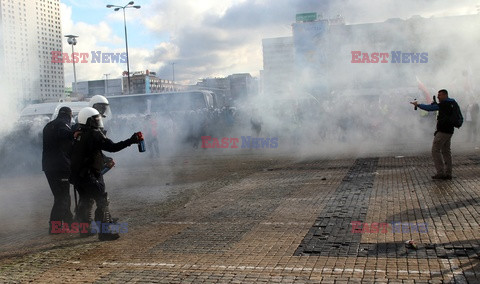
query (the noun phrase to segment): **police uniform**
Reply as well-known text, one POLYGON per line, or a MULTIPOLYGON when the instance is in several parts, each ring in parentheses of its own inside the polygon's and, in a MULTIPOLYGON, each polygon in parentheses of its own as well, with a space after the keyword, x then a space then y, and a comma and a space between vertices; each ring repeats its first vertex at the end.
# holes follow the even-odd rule
MULTIPOLYGON (((108 204, 107 194, 105 190, 105 184, 101 172, 105 164, 105 157, 102 152, 102 150, 110 152, 117 152, 137 142, 135 134, 129 139, 116 143, 106 137, 101 128, 83 124, 79 119, 80 127, 78 130, 74 143, 72 152, 70 181, 75 187, 79 194, 79 202, 77 216, 77 221, 81 223, 91 223, 91 213, 94 200, 97 207, 95 211, 95 221, 105 223, 112 223, 112 219, 109 211, 108 204)), ((99 234, 99 240, 106 240, 118 238, 118 234, 109 234, 104 232, 99 234)))
POLYGON ((50 234, 51 232, 51 221, 59 221, 69 223, 73 221, 73 216, 70 210, 71 203, 70 192, 70 185, 68 181, 70 173, 70 156, 72 148, 73 138, 73 133, 71 130, 71 109, 67 107, 62 107, 59 112, 58 117, 54 120, 46 124, 43 130, 42 170, 44 171, 48 182, 54 197, 54 204, 51 211, 50 218, 50 234))

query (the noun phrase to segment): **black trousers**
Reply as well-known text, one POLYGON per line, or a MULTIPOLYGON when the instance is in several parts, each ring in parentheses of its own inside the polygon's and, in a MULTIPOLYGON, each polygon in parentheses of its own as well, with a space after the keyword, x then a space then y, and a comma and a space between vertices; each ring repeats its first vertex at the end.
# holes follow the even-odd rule
POLYGON ((69 173, 62 172, 58 172, 46 171, 45 174, 50 187, 54 197, 54 204, 51 211, 50 217, 50 221, 63 221, 69 223, 73 221, 73 215, 70 209, 71 204, 70 189, 70 184, 68 180, 69 173))
POLYGON ((95 221, 107 222, 111 222, 111 218, 108 206, 108 201, 107 194, 105 191, 105 186, 102 175, 98 178, 90 175, 81 180, 75 184, 77 190, 79 194, 79 200, 77 216, 77 221, 83 223, 88 223, 92 222, 91 213, 94 201, 96 204, 95 217, 95 221))

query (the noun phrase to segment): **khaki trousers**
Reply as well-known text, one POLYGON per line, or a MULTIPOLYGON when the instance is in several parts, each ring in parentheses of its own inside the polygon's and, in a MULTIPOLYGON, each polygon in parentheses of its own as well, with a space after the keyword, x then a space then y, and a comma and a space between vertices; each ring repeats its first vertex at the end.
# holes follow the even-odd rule
POLYGON ((452 175, 452 167, 451 144, 451 139, 454 134, 450 134, 441 132, 437 132, 434 137, 432 148, 432 156, 436 169, 437 175, 452 175))

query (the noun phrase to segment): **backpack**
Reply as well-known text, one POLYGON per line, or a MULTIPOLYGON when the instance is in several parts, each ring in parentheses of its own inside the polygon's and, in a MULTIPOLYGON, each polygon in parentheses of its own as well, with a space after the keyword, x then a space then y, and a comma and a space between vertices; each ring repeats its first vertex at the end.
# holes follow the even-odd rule
POLYGON ((453 102, 452 105, 453 105, 452 116, 452 123, 454 127, 459 128, 462 126, 464 119, 459 106, 457 102, 453 102))

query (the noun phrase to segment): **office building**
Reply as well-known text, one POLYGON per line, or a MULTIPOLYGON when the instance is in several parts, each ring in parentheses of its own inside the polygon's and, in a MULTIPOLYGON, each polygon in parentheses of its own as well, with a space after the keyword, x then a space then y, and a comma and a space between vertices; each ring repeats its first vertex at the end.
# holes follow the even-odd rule
POLYGON ((52 63, 51 51, 62 51, 62 38, 60 14, 60 0, 0 0, 0 69, 2 73, 2 85, 6 86, 2 93, 22 100, 28 102, 55 101, 64 97, 64 71, 62 63, 52 63))

